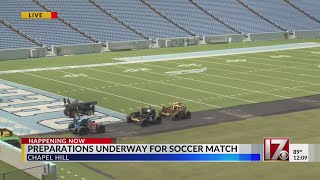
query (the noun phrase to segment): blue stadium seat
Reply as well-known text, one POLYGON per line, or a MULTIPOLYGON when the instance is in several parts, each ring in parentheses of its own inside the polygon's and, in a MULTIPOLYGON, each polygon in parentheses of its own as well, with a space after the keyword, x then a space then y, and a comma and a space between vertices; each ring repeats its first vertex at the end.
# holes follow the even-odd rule
POLYGON ((26 39, 12 30, 5 26, 1 24, 0 25, 0 49, 11 49, 20 48, 33 47, 37 47, 39 46, 26 39))
POLYGON ((313 20, 297 10, 282 0, 255 0, 257 1, 249 0, 244 0, 242 1, 251 7, 256 11, 257 11, 262 14, 266 17, 280 25, 287 28, 287 29, 292 31, 295 30, 304 30, 319 29, 320 27, 320 23, 318 23, 313 20))
POLYGON ((231 34, 235 34, 237 33, 223 25, 199 9, 187 0, 148 0, 148 2, 167 16, 176 22, 187 28, 192 31, 201 36, 204 35, 212 35, 231 34))
POLYGON ((296 5, 302 10, 306 12, 319 20, 320 20, 320 1, 318 0, 291 0, 292 3, 296 5))
POLYGON ((271 24, 267 22, 255 14, 250 11, 235 0, 222 0, 215 1, 209 0, 196 0, 196 2, 209 12, 217 16, 225 22, 226 22, 238 30, 245 33, 268 32, 275 32, 282 31, 278 29, 278 28, 271 24))
POLYGON ((158 38, 181 37, 186 37, 191 35, 182 30, 177 27, 157 14, 148 7, 138 0, 95 0, 105 8, 116 16, 120 18, 130 25, 134 27, 138 30, 144 33, 150 37, 154 39, 158 38))
POLYGON ((33 1, 10 0, 0 0, 0 17, 10 23, 14 26, 48 46, 54 45, 77 44, 87 43, 91 43, 91 41, 74 30, 63 23, 57 19, 45 20, 25 20, 21 19, 21 12, 45 11, 37 5, 33 1))
POLYGON ((143 37, 130 30, 101 11, 96 7, 88 1, 80 0, 82 1, 64 1, 51 0, 42 2, 47 6, 53 11, 58 11, 59 15, 73 24, 77 27, 86 32, 97 39, 102 42, 122 41, 133 40, 140 40, 144 39, 143 37))

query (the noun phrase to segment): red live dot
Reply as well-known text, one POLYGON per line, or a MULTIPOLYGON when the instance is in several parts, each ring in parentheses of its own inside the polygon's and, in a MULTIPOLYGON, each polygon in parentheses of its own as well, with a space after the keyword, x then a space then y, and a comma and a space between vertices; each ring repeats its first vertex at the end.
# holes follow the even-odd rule
POLYGON ((56 12, 51 12, 51 18, 54 19, 58 18, 58 13, 56 12))

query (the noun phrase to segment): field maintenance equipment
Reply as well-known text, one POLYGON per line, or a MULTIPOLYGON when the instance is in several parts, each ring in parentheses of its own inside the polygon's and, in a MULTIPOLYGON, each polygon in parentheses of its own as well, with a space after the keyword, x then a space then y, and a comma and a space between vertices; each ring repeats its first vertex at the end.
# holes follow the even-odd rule
POLYGON ((174 102, 176 103, 172 103, 169 107, 165 107, 163 106, 161 110, 159 112, 159 116, 164 117, 171 117, 172 119, 172 120, 189 119, 191 118, 191 112, 187 110, 186 106, 179 102, 174 102))
POLYGON ((12 145, 16 147, 21 148, 20 138, 16 136, 14 136, 12 131, 8 129, 4 128, 1 128, 0 131, 0 140, 12 145))
POLYGON ((95 121, 91 121, 89 117, 87 116, 82 116, 74 118, 74 121, 68 125, 68 130, 74 134, 78 134, 80 136, 86 135, 89 133, 94 133, 92 132, 101 133, 105 133, 105 125, 104 125, 100 123, 96 123, 95 121))
POLYGON ((89 102, 79 102, 79 100, 76 100, 71 103, 69 99, 64 98, 64 108, 65 106, 64 113, 65 115, 71 118, 74 118, 80 115, 86 115, 90 116, 90 115, 94 114, 95 110, 95 106, 97 103, 97 101, 89 102))
POLYGON ((142 127, 145 127, 151 124, 159 124, 162 122, 162 118, 160 116, 156 116, 156 110, 150 107, 145 107, 147 108, 141 108, 141 110, 139 111, 134 112, 128 115, 126 119, 128 123, 133 123, 138 124, 142 127))

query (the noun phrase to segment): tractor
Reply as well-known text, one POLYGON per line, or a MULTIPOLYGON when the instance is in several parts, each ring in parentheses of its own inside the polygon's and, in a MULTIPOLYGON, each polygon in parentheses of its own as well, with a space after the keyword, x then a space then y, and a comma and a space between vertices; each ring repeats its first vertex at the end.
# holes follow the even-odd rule
POLYGON ((74 134, 78 134, 80 136, 86 135, 89 133, 95 132, 98 133, 105 133, 105 127, 104 125, 100 123, 96 123, 95 121, 91 121, 89 117, 87 116, 82 116, 74 118, 73 122, 71 122, 68 126, 68 130, 74 134))
POLYGON ((5 128, 1 128, 0 131, 0 140, 12 145, 16 147, 21 148, 20 138, 16 136, 14 136, 12 131, 5 128))
POLYGON ((161 110, 159 112, 159 116, 164 117, 171 117, 173 121, 174 120, 189 119, 191 118, 191 112, 189 111, 187 111, 187 109, 185 105, 179 102, 174 102, 176 103, 172 103, 169 107, 165 107, 163 106, 161 110))
POLYGON ((156 110, 150 107, 145 107, 147 108, 141 108, 141 110, 139 111, 134 112, 128 115, 126 119, 128 123, 133 123, 138 124, 142 127, 145 127, 151 124, 161 124, 162 120, 163 119, 159 116, 156 116, 156 110))
POLYGON ((86 115, 90 116, 90 115, 94 114, 95 110, 95 106, 97 103, 96 101, 90 102, 79 102, 79 100, 76 100, 71 103, 69 99, 64 98, 64 108, 65 106, 64 113, 65 115, 71 118, 74 118, 80 115, 86 115))

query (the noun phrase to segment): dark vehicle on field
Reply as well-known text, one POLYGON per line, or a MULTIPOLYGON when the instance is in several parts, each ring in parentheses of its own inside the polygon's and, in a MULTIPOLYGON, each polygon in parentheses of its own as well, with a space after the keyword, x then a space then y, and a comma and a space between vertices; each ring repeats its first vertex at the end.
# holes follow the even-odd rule
POLYGON ((156 110, 150 107, 145 107, 147 108, 141 108, 141 110, 134 112, 128 115, 126 119, 128 123, 133 123, 138 124, 143 127, 145 127, 151 124, 161 124, 162 120, 163 119, 159 116, 156 116, 156 110))
POLYGON ((74 134, 78 134, 80 136, 86 135, 89 133, 94 133, 92 132, 101 133, 105 133, 105 125, 104 125, 100 123, 96 123, 95 121, 91 121, 89 117, 85 116, 82 116, 74 118, 73 122, 71 122, 68 126, 68 130, 74 134))
POLYGON ((76 100, 71 103, 69 99, 64 98, 64 108, 65 106, 64 113, 65 115, 71 118, 74 118, 80 115, 91 115, 95 113, 95 106, 97 103, 97 101, 87 102, 79 102, 79 100, 76 100))

